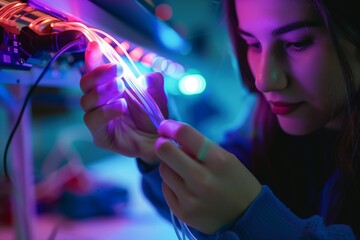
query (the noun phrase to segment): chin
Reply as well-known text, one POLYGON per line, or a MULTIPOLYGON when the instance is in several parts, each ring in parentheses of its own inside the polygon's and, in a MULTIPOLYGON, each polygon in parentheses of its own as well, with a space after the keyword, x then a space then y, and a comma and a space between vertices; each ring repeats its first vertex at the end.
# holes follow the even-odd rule
POLYGON ((313 124, 306 124, 305 122, 301 121, 283 121, 279 120, 280 128, 281 126, 282 130, 288 134, 296 136, 301 136, 310 134, 314 132, 320 128, 321 127, 316 126, 313 124))
POLYGON ((307 135, 315 131, 316 130, 309 131, 311 130, 303 129, 290 129, 282 128, 284 132, 285 132, 290 135, 298 136, 302 136, 307 135))

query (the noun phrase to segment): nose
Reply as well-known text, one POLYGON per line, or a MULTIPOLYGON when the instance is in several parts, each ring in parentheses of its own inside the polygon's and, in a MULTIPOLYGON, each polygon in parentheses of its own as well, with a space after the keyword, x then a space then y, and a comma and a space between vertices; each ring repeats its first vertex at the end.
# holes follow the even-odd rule
POLYGON ((284 89, 288 86, 288 80, 285 73, 284 68, 285 68, 284 63, 281 62, 279 56, 272 52, 263 52, 260 61, 255 78, 255 85, 259 91, 265 93, 265 92, 278 91, 284 89))

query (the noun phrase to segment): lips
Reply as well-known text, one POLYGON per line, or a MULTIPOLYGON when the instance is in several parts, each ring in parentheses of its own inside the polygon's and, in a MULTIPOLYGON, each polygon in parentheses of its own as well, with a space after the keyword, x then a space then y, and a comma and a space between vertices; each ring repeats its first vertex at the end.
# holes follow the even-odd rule
POLYGON ((278 115, 285 115, 289 114, 293 112, 300 107, 303 103, 303 102, 294 103, 280 102, 270 102, 270 105, 273 112, 274 113, 278 115))

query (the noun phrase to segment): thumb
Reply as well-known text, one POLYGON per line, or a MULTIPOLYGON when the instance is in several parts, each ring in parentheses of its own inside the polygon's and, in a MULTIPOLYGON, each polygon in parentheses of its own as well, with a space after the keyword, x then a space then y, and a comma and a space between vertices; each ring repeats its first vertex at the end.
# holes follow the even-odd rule
POLYGON ((94 41, 90 42, 89 42, 85 52, 85 69, 87 72, 92 70, 103 64, 103 55, 101 51, 100 47, 98 43, 94 41))
POLYGON ((164 77, 161 73, 155 72, 153 72, 146 75, 147 90, 146 90, 152 97, 157 104, 166 119, 168 117, 167 98, 164 86, 164 77))
POLYGON ((159 92, 159 90, 163 90, 164 88, 164 77, 161 73, 157 72, 153 72, 149 73, 144 76, 145 78, 146 83, 147 87, 147 91, 151 94, 157 92, 159 92))

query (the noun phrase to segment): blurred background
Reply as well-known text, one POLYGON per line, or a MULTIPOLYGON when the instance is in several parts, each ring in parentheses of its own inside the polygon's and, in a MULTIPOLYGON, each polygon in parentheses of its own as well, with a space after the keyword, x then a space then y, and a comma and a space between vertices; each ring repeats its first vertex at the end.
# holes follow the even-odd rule
MULTIPOLYGON (((32 0, 23 2, 41 11, 60 18, 75 20, 105 31, 115 37, 127 51, 141 72, 145 74, 153 71, 162 72, 165 78, 165 86, 169 101, 171 117, 190 124, 214 141, 221 141, 224 132, 241 124, 254 101, 253 97, 242 87, 233 57, 223 17, 221 0, 74 0, 70 1, 32 0)), ((134 160, 105 151, 94 146, 91 136, 83 123, 83 113, 79 104, 82 93, 78 85, 83 65, 83 52, 63 55, 54 63, 32 95, 28 108, 30 119, 27 131, 27 143, 30 148, 32 170, 34 177, 38 212, 45 213, 61 212, 62 216, 73 221, 86 218, 92 225, 82 225, 72 222, 79 230, 62 231, 62 239, 89 239, 160 239, 176 239, 171 225, 159 217, 142 195, 140 188, 140 176, 136 168, 134 160), (89 210, 82 212, 74 210, 81 202, 76 194, 68 194, 87 189, 88 184, 107 191, 91 192, 102 201, 110 196, 116 199, 105 206, 117 206, 117 210, 100 208, 98 212, 89 210), (102 217, 112 215, 119 215, 128 217, 100 223, 92 222, 94 216, 102 217), (107 237, 96 237, 96 227, 89 233, 89 226, 97 225, 100 232, 118 229, 107 237), (147 238, 143 238, 135 233, 148 228, 149 234, 147 238), (52 180, 48 181, 52 173, 57 173, 52 180)), ((12 109, 11 99, 20 105, 24 101, 23 94, 12 99, 12 87, 22 85, 26 88, 34 81, 48 61, 47 57, 37 56, 28 60, 29 67, 25 70, 13 69, 0 65, 0 126, 2 130, 0 136, 1 156, 3 156, 5 145, 11 130, 15 123, 14 118, 9 118, 10 112, 16 115, 19 109, 12 109)), ((0 228, 0 239, 4 239, 1 234, 11 240, 13 236, 8 230, 12 228, 11 213, 2 210, 5 228, 0 228)), ((58 216, 46 217, 39 220, 39 226, 46 228, 45 235, 48 235, 53 228, 49 221, 59 221, 58 216)), ((8 191, 3 190, 0 209, 4 209, 9 200, 8 191)), ((12 157, 9 153, 6 164, 11 165, 12 157)), ((2 6, 14 1, 0 0, 2 6)), ((3 176, 4 164, 0 165, 0 176, 3 176)))

